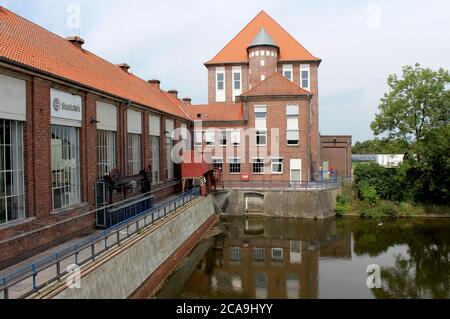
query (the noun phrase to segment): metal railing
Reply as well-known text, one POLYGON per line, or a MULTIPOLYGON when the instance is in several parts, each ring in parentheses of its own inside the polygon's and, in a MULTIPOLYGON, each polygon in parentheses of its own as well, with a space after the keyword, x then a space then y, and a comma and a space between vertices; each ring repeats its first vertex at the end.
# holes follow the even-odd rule
POLYGON ((184 205, 199 197, 200 193, 199 189, 195 188, 168 201, 155 206, 149 210, 133 217, 113 227, 90 236, 72 246, 17 270, 0 278, 0 297, 2 294, 4 299, 19 299, 26 298, 52 283, 59 280, 69 273, 67 266, 75 265, 81 266, 93 260, 100 255, 106 252, 112 248, 119 245, 130 237, 158 221, 166 217, 184 205), (10 293, 12 291, 16 292, 14 296, 10 293))
POLYGON ((227 180, 222 182, 223 189, 239 189, 262 190, 305 190, 303 191, 312 190, 318 190, 338 188, 342 186, 343 182, 347 179, 343 178, 337 178, 335 179, 326 180, 320 181, 288 181, 266 180, 249 180, 251 181, 235 180, 236 181, 227 180))

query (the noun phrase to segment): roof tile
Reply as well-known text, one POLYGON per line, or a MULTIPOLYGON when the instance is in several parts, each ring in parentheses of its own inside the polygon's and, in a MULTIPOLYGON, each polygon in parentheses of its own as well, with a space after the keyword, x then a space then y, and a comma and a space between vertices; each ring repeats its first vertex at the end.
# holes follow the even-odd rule
POLYGON ((247 49, 262 28, 264 29, 277 45, 280 49, 280 61, 320 61, 320 59, 314 56, 309 52, 273 19, 266 12, 261 11, 244 29, 221 50, 213 59, 206 63, 206 65, 211 64, 234 63, 243 63, 248 62, 248 58, 247 49))

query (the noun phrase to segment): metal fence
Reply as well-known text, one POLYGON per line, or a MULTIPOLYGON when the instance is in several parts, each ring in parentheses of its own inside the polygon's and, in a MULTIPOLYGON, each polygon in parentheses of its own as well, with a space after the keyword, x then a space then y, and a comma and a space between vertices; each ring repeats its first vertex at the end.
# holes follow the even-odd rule
POLYGON ((254 180, 246 181, 238 180, 232 181, 230 180, 221 182, 224 189, 240 189, 263 190, 305 190, 303 191, 312 190, 318 190, 338 188, 342 186, 342 184, 348 179, 340 178, 327 180, 319 181, 295 181, 297 182, 289 181, 263 180, 254 180))
POLYGON ((58 252, 48 257, 26 266, 0 278, 0 298, 9 299, 20 299, 28 297, 50 284, 61 279, 61 278, 69 273, 68 267, 74 265, 81 266, 93 260, 100 255, 106 252, 112 248, 119 245, 130 237, 151 225, 155 222, 166 217, 184 205, 199 197, 201 192, 196 188, 164 203, 155 206, 148 211, 142 213, 109 229, 102 231, 90 236, 74 245, 58 252))

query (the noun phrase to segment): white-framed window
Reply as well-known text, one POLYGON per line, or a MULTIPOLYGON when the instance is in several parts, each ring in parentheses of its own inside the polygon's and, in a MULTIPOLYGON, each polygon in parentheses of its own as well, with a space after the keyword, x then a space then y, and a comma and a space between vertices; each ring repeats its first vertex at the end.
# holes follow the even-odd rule
POLYGON ((261 60, 260 62, 261 66, 265 66, 265 60, 261 60))
POLYGON ((230 171, 229 169, 230 174, 240 174, 241 172, 241 159, 239 158, 230 158, 229 161, 230 171))
POLYGON ((234 90, 239 91, 240 91, 242 86, 241 83, 241 68, 239 67, 233 67, 233 86, 234 90))
POLYGON ((283 65, 283 76, 290 80, 291 82, 293 79, 293 65, 291 64, 287 64, 283 65))
POLYGON ((222 73, 217 73, 217 89, 220 90, 224 90, 225 82, 224 84, 225 78, 225 74, 221 72, 222 73))
POLYGON ((300 295, 300 283, 299 276, 296 274, 288 274, 286 278, 286 290, 287 290, 286 294, 288 299, 299 299, 300 295))
POLYGON ((271 55, 271 52, 270 51, 266 51, 266 55, 269 56, 271 55))
POLYGON ((241 95, 242 93, 242 70, 241 66, 234 66, 232 67, 233 79, 233 101, 235 101, 237 96, 241 95))
POLYGON ((240 247, 230 247, 230 261, 233 262, 241 262, 242 258, 242 251, 240 247))
POLYGON ((151 142, 152 162, 152 184, 154 184, 159 183, 161 179, 160 178, 160 136, 151 136, 151 142))
POLYGON ((256 299, 267 299, 268 297, 268 278, 267 274, 263 273, 257 273, 256 276, 255 291, 255 295, 256 299))
POLYGON ((198 147, 196 148, 202 147, 202 145, 203 135, 201 131, 195 131, 194 134, 194 147, 198 147))
POLYGON ((66 208, 75 204, 80 203, 81 199, 80 194, 80 151, 79 128, 56 125, 51 125, 51 132, 52 136, 51 145, 52 188, 52 206, 54 210, 66 208))
POLYGON ((255 106, 254 110, 255 116, 256 141, 256 145, 259 146, 266 146, 267 144, 267 107, 265 106, 255 106))
POLYGON ((264 262, 265 258, 265 251, 264 247, 254 247, 252 250, 252 258, 253 262, 264 262))
POLYGON ((241 132, 238 130, 234 131, 232 131, 230 132, 231 144, 234 146, 239 146, 241 143, 241 132))
POLYGON ((215 136, 216 132, 214 131, 205 131, 205 142, 207 146, 213 146, 215 143, 215 136))
POLYGON ((256 106, 254 107, 255 119, 255 128, 265 130, 267 127, 267 107, 265 106, 256 106))
POLYGON ((301 81, 300 85, 303 89, 310 90, 310 65, 308 64, 303 64, 301 65, 300 66, 300 77, 301 81))
POLYGON ((290 263, 293 264, 297 264, 301 263, 301 246, 301 241, 290 241, 290 263))
POLYGON ((293 146, 298 145, 299 143, 299 109, 298 105, 289 105, 286 107, 287 121, 286 133, 287 137, 287 144, 293 146))
POLYGON ((174 178, 174 163, 172 157, 173 143, 173 139, 170 137, 166 136, 166 155, 167 169, 166 167, 167 173, 167 179, 170 180, 174 178))
POLYGON ((9 222, 25 218, 25 190, 24 185, 23 130, 23 122, 11 120, 0 119, 0 225, 9 222))
POLYGON ((228 134, 226 130, 223 130, 219 132, 219 145, 222 146, 227 146, 228 142, 228 134))
POLYGON ((225 102, 225 96, 226 98, 225 91, 225 68, 223 67, 217 67, 216 70, 216 101, 219 102, 225 102))
POLYGON ((100 179, 104 178, 107 175, 116 167, 116 131, 101 130, 97 130, 97 177, 100 179))
POLYGON ((260 158, 255 158, 254 160, 253 158, 252 166, 253 170, 253 174, 260 175, 264 174, 265 172, 265 166, 264 159, 260 158))
POLYGON ((142 168, 141 161, 141 135, 133 133, 128 133, 127 156, 128 157, 127 164, 127 174, 131 176, 132 175, 138 175, 142 168))
POLYGON ((283 174, 283 159, 281 158, 273 158, 271 161, 271 173, 274 174, 283 174))
POLYGON ((261 75, 261 81, 264 81, 265 79, 265 75, 261 75))
POLYGON ((222 171, 223 171, 223 159, 221 158, 212 158, 213 162, 213 167, 214 169, 218 169, 222 171))
POLYGON ((161 149, 160 144, 161 144, 160 140, 161 134, 161 118, 158 116, 154 116, 150 115, 150 131, 151 153, 152 159, 151 163, 152 169, 152 184, 160 183, 161 179, 160 168, 161 164, 160 159, 161 149))
POLYGON ((272 248, 272 261, 275 262, 283 262, 283 248, 272 248))
POLYGON ((256 146, 267 146, 267 130, 256 130, 256 146))

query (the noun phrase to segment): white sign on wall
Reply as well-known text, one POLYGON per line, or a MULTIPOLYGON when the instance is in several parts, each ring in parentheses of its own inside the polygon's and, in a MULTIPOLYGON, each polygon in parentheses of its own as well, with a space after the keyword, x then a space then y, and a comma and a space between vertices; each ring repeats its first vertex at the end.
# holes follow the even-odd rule
POLYGON ((82 100, 81 96, 75 95, 55 89, 51 89, 51 116, 57 118, 65 119, 69 120, 82 121, 82 100))

